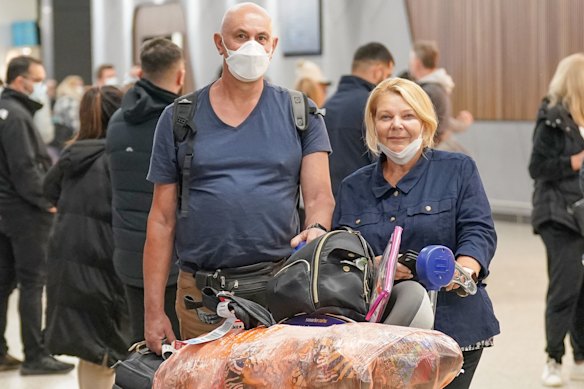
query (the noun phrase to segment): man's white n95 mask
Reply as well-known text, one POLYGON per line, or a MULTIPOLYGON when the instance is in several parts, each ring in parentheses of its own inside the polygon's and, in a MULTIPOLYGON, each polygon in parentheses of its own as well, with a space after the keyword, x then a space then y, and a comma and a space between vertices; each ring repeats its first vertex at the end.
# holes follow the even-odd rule
POLYGON ((252 82, 257 80, 264 75, 268 68, 270 61, 269 55, 261 44, 254 40, 246 41, 238 50, 229 50, 223 41, 223 45, 228 53, 226 60, 230 73, 237 79, 243 82, 252 82))

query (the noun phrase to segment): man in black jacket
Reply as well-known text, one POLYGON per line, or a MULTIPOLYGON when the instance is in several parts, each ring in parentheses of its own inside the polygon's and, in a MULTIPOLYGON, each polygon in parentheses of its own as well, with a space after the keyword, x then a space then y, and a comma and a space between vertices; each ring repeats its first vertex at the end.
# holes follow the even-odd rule
POLYGON ((8 299, 13 289, 18 286, 20 294, 19 307, 22 340, 24 347, 25 360, 21 367, 21 375, 66 373, 73 369, 74 365, 57 361, 45 351, 42 335, 42 294, 46 279, 46 248, 53 214, 56 210, 43 196, 42 185, 43 179, 51 164, 51 160, 33 120, 33 114, 43 106, 36 99, 46 74, 41 62, 30 57, 22 56, 12 59, 8 65, 6 81, 7 85, 0 98, 0 335, 0 371, 17 369, 21 363, 7 353, 8 349, 4 335, 6 328, 8 299))
POLYGON ((364 138, 365 132, 363 123, 365 106, 370 93, 376 85, 391 75, 394 67, 394 59, 388 49, 381 43, 372 42, 359 47, 356 51, 353 58, 351 74, 342 76, 335 94, 328 99, 325 104, 326 111, 325 122, 333 152, 329 156, 331 181, 333 193, 336 197, 342 181, 347 176, 362 167, 371 163, 372 161, 367 149, 364 138))
MULTIPOLYGON (((144 295, 142 257, 146 233, 147 219, 152 199, 153 184, 145 179, 148 171, 154 133, 158 119, 165 107, 173 102, 182 88, 185 71, 182 50, 168 39, 157 38, 145 42, 141 50, 141 77, 132 88, 124 96, 121 109, 115 113, 109 124, 106 142, 106 150, 109 156, 113 193, 113 200, 114 262, 117 273, 124 283, 131 316, 134 341, 144 340, 144 295)), ((175 311, 176 283, 178 268, 174 264, 167 283, 165 305, 165 310, 173 325, 173 329, 178 333, 178 321, 175 311)))

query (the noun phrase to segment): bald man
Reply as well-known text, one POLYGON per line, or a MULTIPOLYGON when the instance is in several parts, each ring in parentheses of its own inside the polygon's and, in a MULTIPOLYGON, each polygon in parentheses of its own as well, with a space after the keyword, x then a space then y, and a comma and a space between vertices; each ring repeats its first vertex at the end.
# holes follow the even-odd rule
MULTIPOLYGON (((176 155, 184 155, 185 142, 175 151, 172 124, 172 108, 167 108, 160 118, 155 135, 148 179, 154 183, 154 194, 148 221, 144 258, 145 311, 145 338, 150 349, 160 354, 162 342, 176 339, 164 310, 164 292, 174 250, 178 258, 179 272, 176 308, 180 324, 181 338, 186 339, 206 333, 220 325, 222 319, 207 309, 186 310, 184 302, 185 295, 200 301, 202 287, 212 285, 240 291, 254 286, 245 284, 259 274, 272 272, 300 241, 309 241, 323 234, 330 226, 334 205, 328 169, 328 155, 331 151, 323 119, 310 114, 308 130, 299 133, 294 123, 288 91, 265 81, 264 76, 278 43, 278 38, 273 35, 271 17, 264 9, 252 3, 242 3, 228 9, 223 18, 220 32, 213 35, 216 52, 223 57, 223 70, 221 78, 199 90, 194 122, 197 133, 193 143, 193 155, 186 217, 177 214, 177 193, 180 176, 176 155), (300 183, 302 188, 306 215, 306 226, 301 229, 297 209, 300 183)), ((250 297, 261 304, 265 302, 265 291, 261 289, 250 297)))

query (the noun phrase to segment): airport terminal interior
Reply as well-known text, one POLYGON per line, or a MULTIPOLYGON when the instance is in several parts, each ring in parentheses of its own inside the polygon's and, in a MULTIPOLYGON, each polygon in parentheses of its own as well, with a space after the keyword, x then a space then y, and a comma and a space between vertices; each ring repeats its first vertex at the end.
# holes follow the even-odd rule
MULTIPOLYGON (((412 46, 418 41, 434 41, 439 49, 439 67, 446 69, 453 82, 451 98, 453 116, 462 111, 471 112, 473 119, 463 131, 454 133, 450 139, 457 151, 469 155, 476 163, 492 211, 498 243, 486 284, 502 332, 494 338, 494 346, 485 349, 472 383, 471 389, 522 389, 543 388, 541 376, 546 360, 545 307, 548 284, 546 249, 540 236, 535 234, 531 222, 534 182, 528 171, 538 108, 559 62, 571 54, 584 52, 584 1, 580 0, 282 0, 253 0, 272 16, 273 26, 279 42, 265 77, 274 84, 294 89, 300 64, 308 62, 318 70, 327 97, 334 95, 342 76, 350 74, 353 54, 358 47, 369 42, 380 42, 388 48, 394 59, 393 76, 403 75, 409 70, 412 46)), ((243 1, 221 0, 0 0, 0 80, 5 78, 8 60, 20 55, 29 55, 42 60, 49 79, 57 86, 67 76, 78 75, 86 87, 96 83, 96 71, 100 65, 108 64, 117 71, 116 82, 120 87, 135 82, 141 44, 155 37, 168 38, 183 50, 185 59, 184 93, 196 90, 216 80, 223 63, 213 40, 226 10, 243 1)), ((69 389, 78 387, 76 369, 64 375, 21 376, 18 371, 0 371, 0 389, 69 389)), ((23 352, 17 307, 19 294, 15 289, 9 300, 6 337, 11 355, 23 359, 23 352)), ((568 336, 561 374, 564 388, 584 389, 584 381, 570 380, 569 373, 574 364, 568 336)), ((77 364, 79 359, 69 356, 56 356, 59 360, 77 364)))

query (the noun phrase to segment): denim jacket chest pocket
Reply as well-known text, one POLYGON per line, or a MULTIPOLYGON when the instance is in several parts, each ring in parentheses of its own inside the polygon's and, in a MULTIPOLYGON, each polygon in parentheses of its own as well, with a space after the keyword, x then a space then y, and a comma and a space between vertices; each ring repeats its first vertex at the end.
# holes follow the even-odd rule
POLYGON ((406 208, 406 218, 404 224, 404 229, 415 235, 417 240, 421 238, 425 245, 436 244, 442 244, 454 249, 455 239, 456 217, 454 203, 454 199, 445 199, 437 201, 425 201, 406 208))
POLYGON ((382 230, 380 224, 383 216, 378 212, 365 212, 367 213, 353 214, 345 214, 340 217, 339 222, 339 226, 347 226, 354 230, 358 231, 364 236, 366 240, 375 247, 375 243, 368 240, 379 235, 379 231, 382 230))

